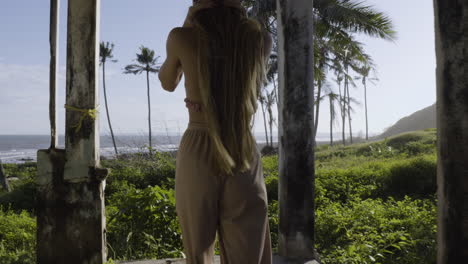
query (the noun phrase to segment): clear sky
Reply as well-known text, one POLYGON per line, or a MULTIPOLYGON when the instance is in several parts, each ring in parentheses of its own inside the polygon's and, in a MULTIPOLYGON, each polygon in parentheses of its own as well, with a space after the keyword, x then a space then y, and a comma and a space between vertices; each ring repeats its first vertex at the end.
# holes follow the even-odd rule
MULTIPOLYGON (((422 0, 397 0, 391 1, 367 0, 365 2, 388 14, 394 22, 399 37, 394 43, 360 36, 359 40, 366 44, 366 50, 373 58, 378 67, 378 82, 374 85, 370 84, 368 90, 370 132, 378 133, 401 118, 434 103, 436 95, 435 84, 435 63, 434 34, 432 1, 422 0)), ((49 48, 48 44, 49 16, 49 0, 15 0, 2 3, 0 14, 0 134, 49 134, 48 107, 48 78, 49 48)), ((115 42, 114 56, 119 62, 107 64, 107 83, 109 104, 113 126, 116 133, 145 133, 147 129, 146 83, 144 75, 127 75, 121 74, 125 65, 133 63, 140 44, 154 49, 162 63, 165 56, 165 43, 168 32, 173 28, 182 24, 192 0, 138 0, 134 1, 116 0, 101 0, 101 40, 115 42)), ((155 132, 177 131, 185 129, 188 121, 188 114, 184 104, 185 92, 182 82, 173 94, 162 90, 156 75, 151 75, 151 87, 153 124, 155 132)), ((59 126, 62 133, 64 125, 65 61, 66 33, 66 2, 61 0, 59 101, 59 126)), ((365 130, 363 107, 357 107, 353 122, 353 130, 357 133, 365 130)), ((322 106, 319 132, 328 132, 328 106, 322 106)), ((255 132, 263 132, 263 122, 260 108, 256 117, 255 132)), ((105 112, 101 111, 101 133, 108 134, 105 112)), ((351 90, 351 95, 362 101, 363 95, 362 86, 351 90)))

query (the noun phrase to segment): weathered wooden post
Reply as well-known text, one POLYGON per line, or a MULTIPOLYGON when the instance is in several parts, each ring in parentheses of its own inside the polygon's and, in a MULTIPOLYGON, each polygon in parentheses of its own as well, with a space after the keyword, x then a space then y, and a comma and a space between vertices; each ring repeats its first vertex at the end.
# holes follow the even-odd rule
POLYGON ((313 92, 313 0, 277 0, 279 54, 279 178, 280 223, 279 228, 279 253, 287 262, 302 263, 313 260, 317 258, 314 248, 314 148, 313 129, 314 125, 313 110, 314 99, 313 92))
MULTIPOLYGON (((106 256, 104 201, 104 189, 107 170, 100 168, 99 160, 98 99, 98 76, 99 12, 100 0, 68 0, 67 64, 66 101, 66 121, 65 150, 60 150, 52 147, 47 150, 38 150, 38 189, 37 222, 38 226, 37 237, 37 264, 100 264, 105 262, 106 256)), ((57 13, 58 0, 51 0, 55 7, 57 13)), ((50 17, 58 19, 57 15, 50 17)))
POLYGON ((437 91, 438 177, 438 233, 437 237, 438 255, 438 264, 451 264, 468 263, 468 2, 464 0, 434 0, 435 15, 437 69, 437 91))

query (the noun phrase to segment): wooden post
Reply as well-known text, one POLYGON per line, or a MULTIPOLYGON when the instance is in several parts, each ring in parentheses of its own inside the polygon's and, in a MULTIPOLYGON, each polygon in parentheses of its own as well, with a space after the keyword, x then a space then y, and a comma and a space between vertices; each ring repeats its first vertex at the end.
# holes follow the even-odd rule
POLYGON ((67 64, 66 101, 67 106, 66 119, 65 150, 51 148, 47 150, 39 150, 38 159, 37 240, 37 264, 103 264, 106 260, 105 218, 104 213, 104 189, 107 170, 100 168, 99 159, 99 116, 95 111, 98 107, 98 96, 99 38, 99 12, 100 0, 68 0, 67 64))
POLYGON ((313 76, 313 0, 277 0, 279 55, 279 192, 280 212, 279 235, 279 254, 286 259, 295 263, 303 263, 317 258, 314 248, 314 149, 313 130, 314 126, 313 107, 314 103, 313 76))
POLYGON ((434 0, 435 17, 437 71, 437 119, 438 171, 437 175, 438 193, 438 233, 437 237, 438 255, 438 264, 451 264, 468 263, 468 2, 464 0, 434 0))
POLYGON ((49 113, 51 132, 51 144, 50 148, 55 148, 58 144, 57 128, 56 115, 57 117, 56 101, 57 89, 56 91, 57 81, 58 57, 58 49, 57 45, 59 37, 59 18, 60 0, 50 0, 50 31, 49 35, 50 51, 50 61, 49 84, 50 89, 49 108, 49 113))

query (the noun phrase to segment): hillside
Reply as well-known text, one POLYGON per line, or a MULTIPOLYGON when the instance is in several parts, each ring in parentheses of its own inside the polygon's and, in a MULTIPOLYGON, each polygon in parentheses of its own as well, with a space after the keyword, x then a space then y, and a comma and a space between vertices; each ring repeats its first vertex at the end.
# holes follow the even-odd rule
POLYGON ((391 136, 406 132, 422 130, 429 128, 436 128, 436 104, 434 104, 403 118, 398 121, 384 132, 381 135, 377 136, 377 139, 382 139, 391 136))

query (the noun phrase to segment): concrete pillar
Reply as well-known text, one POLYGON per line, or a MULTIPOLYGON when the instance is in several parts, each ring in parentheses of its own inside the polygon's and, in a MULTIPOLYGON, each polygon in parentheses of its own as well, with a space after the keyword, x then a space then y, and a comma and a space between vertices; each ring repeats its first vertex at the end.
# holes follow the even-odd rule
POLYGON ((37 264, 100 264, 105 262, 106 256, 104 193, 105 179, 108 170, 100 168, 99 159, 99 115, 93 116, 98 105, 98 99, 99 13, 100 0, 68 0, 67 62, 66 101, 67 106, 66 119, 66 150, 61 150, 54 148, 38 151, 38 189, 37 220, 38 224, 37 239, 37 264))
POLYGON ((434 0, 435 14, 436 47, 437 61, 437 106, 438 180, 438 233, 437 237, 438 255, 438 264, 451 264, 468 263, 468 0, 434 0))
POLYGON ((314 248, 314 151, 313 129, 314 125, 313 110, 314 99, 313 92, 313 31, 312 10, 313 0, 277 0, 279 55, 279 191, 280 214, 279 233, 279 254, 286 259, 294 263, 303 263, 317 258, 314 248))

